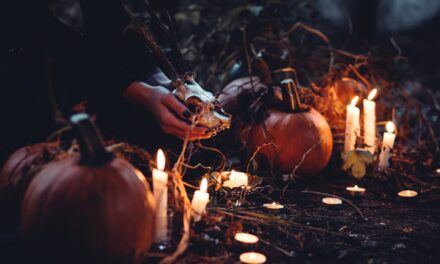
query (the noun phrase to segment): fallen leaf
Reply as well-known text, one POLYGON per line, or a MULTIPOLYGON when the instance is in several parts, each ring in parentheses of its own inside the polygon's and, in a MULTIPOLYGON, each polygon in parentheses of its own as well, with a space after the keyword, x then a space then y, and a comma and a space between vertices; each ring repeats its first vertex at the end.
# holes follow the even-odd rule
POLYGON ((345 161, 343 166, 343 170, 347 170, 351 169, 351 173, 356 179, 360 179, 364 177, 366 173, 366 167, 373 162, 373 157, 369 151, 360 149, 356 149, 348 152, 345 157, 345 161))

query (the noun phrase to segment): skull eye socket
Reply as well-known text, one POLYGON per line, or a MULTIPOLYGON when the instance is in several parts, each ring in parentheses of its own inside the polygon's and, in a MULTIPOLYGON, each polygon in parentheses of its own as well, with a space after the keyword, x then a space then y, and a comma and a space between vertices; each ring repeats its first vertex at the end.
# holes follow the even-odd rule
POLYGON ((192 96, 186 100, 187 105, 190 110, 195 113, 200 112, 203 108, 203 102, 200 98, 192 96))

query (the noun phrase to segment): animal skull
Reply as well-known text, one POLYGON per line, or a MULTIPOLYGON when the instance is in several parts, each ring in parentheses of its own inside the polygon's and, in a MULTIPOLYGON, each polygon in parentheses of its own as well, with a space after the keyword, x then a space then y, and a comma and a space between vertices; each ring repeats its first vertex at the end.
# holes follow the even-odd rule
POLYGON ((181 101, 185 103, 188 107, 196 116, 197 125, 208 127, 213 132, 217 132, 230 128, 231 116, 223 111, 219 103, 212 93, 205 90, 196 82, 194 73, 186 73, 183 77, 172 82, 171 85, 173 92, 181 101))

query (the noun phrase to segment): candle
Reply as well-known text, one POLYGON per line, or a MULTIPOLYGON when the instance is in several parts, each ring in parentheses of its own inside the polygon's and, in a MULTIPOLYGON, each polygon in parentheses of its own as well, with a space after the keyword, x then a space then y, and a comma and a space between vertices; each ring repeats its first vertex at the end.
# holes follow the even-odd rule
POLYGON ((364 122, 364 138, 367 150, 372 154, 374 154, 376 147, 375 141, 376 129, 376 113, 375 111, 376 105, 374 101, 372 101, 377 93, 377 89, 373 89, 370 93, 367 98, 363 100, 364 122))
POLYGON ((256 252, 247 252, 240 255, 240 261, 244 263, 251 264, 261 264, 266 262, 266 256, 260 253, 256 252))
POLYGON ((403 190, 398 193, 398 196, 406 198, 409 198, 417 196, 419 194, 415 191, 411 190, 403 190))
POLYGON ((347 105, 346 121, 345 136, 344 152, 345 154, 352 150, 354 150, 355 146, 356 140, 357 135, 359 135, 360 126, 359 121, 360 111, 358 107, 356 107, 356 104, 359 98, 358 96, 355 96, 352 100, 350 105, 347 105))
POLYGON ((331 205, 340 205, 342 204, 342 200, 338 198, 330 197, 326 197, 322 199, 322 201, 324 204, 331 205))
POLYGON ((253 244, 258 242, 259 240, 260 239, 256 236, 252 234, 240 232, 235 234, 234 239, 240 242, 248 244, 253 244))
POLYGON ((395 128, 394 123, 390 121, 386 123, 386 129, 388 131, 384 133, 381 152, 379 156, 379 170, 381 171, 387 169, 389 166, 389 161, 391 149, 393 148, 394 143, 396 135, 394 132, 395 128))
POLYGON ((229 176, 229 179, 227 180, 223 183, 223 187, 227 187, 231 188, 242 187, 242 186, 246 187, 248 184, 248 175, 245 173, 232 170, 229 176))
POLYGON ((437 174, 440 174, 440 168, 437 168, 436 171, 437 174))
POLYGON ((209 199, 209 195, 207 192, 207 182, 206 178, 203 178, 200 185, 200 190, 197 190, 194 194, 191 205, 192 211, 192 216, 195 222, 196 222, 200 221, 201 217, 205 210, 207 203, 208 205, 209 199))
POLYGON ((346 190, 354 197, 360 197, 364 195, 366 190, 365 188, 359 187, 357 186, 359 185, 356 185, 352 187, 346 187, 346 190))
POLYGON ((281 209, 285 207, 284 206, 278 203, 274 202, 270 203, 267 203, 263 204, 264 207, 268 209, 275 210, 281 209))
POLYGON ((158 243, 163 242, 167 240, 167 216, 168 190, 167 186, 168 180, 168 174, 164 171, 165 165, 166 160, 163 152, 160 148, 157 153, 157 168, 153 169, 152 175, 153 181, 153 192, 156 209, 156 219, 155 242, 158 243))

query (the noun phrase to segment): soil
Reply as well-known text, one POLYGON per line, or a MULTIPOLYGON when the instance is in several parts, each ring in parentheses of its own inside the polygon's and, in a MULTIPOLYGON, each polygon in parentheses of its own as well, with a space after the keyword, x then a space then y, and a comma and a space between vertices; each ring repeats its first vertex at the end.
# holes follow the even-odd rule
MULTIPOLYGON (((280 192, 267 186, 265 179, 260 187, 246 196, 244 201, 250 202, 240 207, 227 207, 218 192, 211 193, 212 203, 209 209, 209 216, 193 226, 192 241, 186 253, 180 258, 179 263, 237 263, 241 253, 247 251, 258 251, 268 256, 268 263, 440 263, 440 226, 440 192, 434 189, 420 194, 416 197, 403 199, 397 196, 398 190, 389 183, 390 179, 380 180, 367 176, 359 182, 355 182, 347 176, 330 176, 324 177, 315 177, 299 180, 281 196, 280 192), (339 206, 328 206, 321 203, 322 195, 303 193, 303 190, 323 192, 340 196, 354 202, 366 219, 365 221, 356 210, 346 202, 339 206), (245 246, 233 240, 233 234, 239 230, 259 235, 260 241, 252 246, 245 246), (357 184, 367 189, 365 196, 361 198, 353 198, 345 191, 345 187, 357 184), (271 199, 281 202, 286 207, 277 211, 269 211, 261 207, 262 203, 271 201, 271 199)), ((27 257, 17 226, 4 226, 0 226, 0 263, 33 263, 27 257)), ((432 175, 428 181, 440 183, 440 176, 432 175)), ((157 258, 148 258, 146 263, 156 262, 157 258)))

